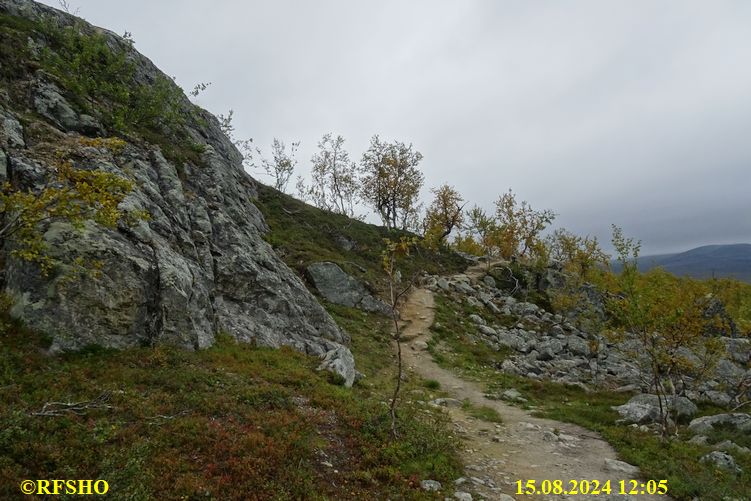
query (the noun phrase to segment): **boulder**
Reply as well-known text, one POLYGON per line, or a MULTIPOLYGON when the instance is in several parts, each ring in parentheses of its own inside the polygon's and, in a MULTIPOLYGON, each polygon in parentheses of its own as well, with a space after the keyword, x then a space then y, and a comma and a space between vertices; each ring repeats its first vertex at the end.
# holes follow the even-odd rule
POLYGON ((356 376, 354 358, 350 350, 341 346, 327 352, 323 357, 323 361, 318 368, 320 370, 326 370, 337 374, 342 377, 344 386, 351 387, 355 380, 356 376))
POLYGON ((370 312, 375 312, 387 315, 391 315, 391 308, 384 302, 372 296, 361 282, 344 272, 337 264, 330 262, 317 262, 307 266, 306 274, 312 285, 324 298, 333 303, 345 306, 354 307, 370 312))
POLYGON ((541 343, 537 345, 538 357, 539 360, 552 360, 559 353, 563 350, 563 344, 558 339, 552 339, 541 343))
POLYGON ((566 283, 566 276, 558 269, 551 267, 547 267, 540 277, 538 283, 538 289, 544 291, 553 288, 560 288, 566 283))
POLYGON ((619 474, 624 475, 628 477, 635 477, 639 475, 639 468, 628 463, 622 461, 611 459, 605 459, 604 467, 605 471, 619 474))
POLYGON ((742 470, 737 464, 733 456, 721 451, 713 451, 703 456, 700 460, 701 463, 709 464, 719 469, 733 473, 740 474, 742 470))
POLYGON ((751 415, 743 413, 729 413, 725 414, 720 414, 709 416, 705 416, 694 419, 690 422, 688 427, 689 431, 699 434, 705 434, 711 432, 715 426, 728 426, 740 431, 747 432, 751 432, 751 415))
POLYGON ((730 453, 733 452, 745 454, 751 454, 751 449, 739 445, 735 443, 730 440, 725 440, 712 446, 713 449, 730 453))
MULTIPOLYGON (((641 424, 658 421, 660 417, 660 405, 657 395, 645 394, 634 395, 625 405, 613 407, 622 417, 621 422, 641 424)), ((678 396, 663 397, 663 405, 666 405, 671 415, 677 415, 678 418, 688 418, 698 413, 698 407, 686 397, 678 396)))
POLYGON ((472 314, 468 317, 471 322, 472 322, 478 325, 486 325, 486 323, 484 319, 483 318, 476 314, 472 314))
POLYGON ((442 487, 441 483, 435 480, 422 480, 421 483, 421 488, 426 491, 430 492, 434 492, 441 491, 442 487))
POLYGON ((505 390, 501 395, 501 399, 514 402, 521 402, 523 403, 527 401, 521 394, 518 390, 512 388, 507 390, 505 390))
POLYGON ((698 395, 699 401, 703 402, 707 402, 718 407, 728 407, 732 401, 731 396, 726 393, 720 391, 712 390, 708 390, 698 395))
POLYGON ((715 368, 715 377, 722 383, 731 386, 736 386, 743 378, 745 374, 744 370, 734 363, 727 359, 724 358, 719 360, 715 368))
POLYGON ((581 338, 577 336, 568 336, 566 340, 566 346, 567 350, 573 354, 583 356, 590 354, 590 349, 589 345, 586 341, 581 338))
POLYGON ((648 404, 632 403, 628 403, 620 406, 613 407, 620 415, 622 418, 619 422, 629 424, 633 423, 638 424, 643 424, 658 421, 660 417, 659 408, 653 406, 648 404))
POLYGON ((414 341, 411 346, 414 350, 423 351, 427 350, 428 348, 428 343, 424 341, 420 340, 416 341, 414 341))
POLYGON ((487 287, 492 288, 496 288, 496 283, 495 279, 491 276, 489 275, 485 275, 482 279, 482 281, 487 287))
POLYGON ((495 339, 497 343, 501 346, 511 348, 518 351, 522 351, 526 345, 523 339, 519 336, 509 331, 502 330, 497 332, 495 339))
POLYGON ((497 331, 494 329, 486 325, 478 325, 477 327, 479 332, 487 336, 493 337, 497 336, 497 331))
POLYGON ((747 338, 737 338, 723 337, 721 340, 725 346, 728 355, 734 362, 745 365, 751 362, 751 339, 747 338))
POLYGON ((436 406, 456 408, 460 408, 464 404, 460 400, 452 398, 439 398, 431 401, 430 404, 436 406))

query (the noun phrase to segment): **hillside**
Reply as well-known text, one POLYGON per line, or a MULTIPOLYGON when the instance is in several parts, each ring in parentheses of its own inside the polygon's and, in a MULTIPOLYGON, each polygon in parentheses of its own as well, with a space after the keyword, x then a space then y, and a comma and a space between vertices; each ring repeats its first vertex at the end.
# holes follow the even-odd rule
POLYGON ((730 245, 710 245, 699 247, 679 253, 645 256, 639 257, 639 269, 644 272, 656 267, 660 267, 671 273, 680 276, 687 276, 700 279, 713 278, 733 278, 747 282, 751 282, 751 244, 734 244, 730 245))
MULTIPOLYGON (((425 400, 419 378, 404 384, 414 396, 402 407, 396 440, 382 406, 392 388, 393 365, 387 317, 327 302, 305 285, 305 264, 333 260, 352 273, 377 297, 383 286, 380 256, 385 230, 320 211, 262 186, 244 172, 241 156, 213 115, 193 105, 179 88, 124 38, 31 0, 0 1, 0 174, 3 185, 3 222, 13 222, 12 214, 56 208, 72 193, 80 198, 21 227, 22 240, 2 232, 0 324, 0 498, 22 498, 18 485, 22 479, 67 478, 105 479, 115 499, 327 499, 434 498, 419 489, 419 479, 431 477, 448 483, 460 473, 456 445, 440 412, 422 413, 425 400), (99 209, 114 197, 116 208, 71 221, 92 198, 99 209), (101 181, 125 188, 120 195, 101 181)), ((426 267, 437 273, 461 270, 465 261, 450 252, 437 255, 416 255, 406 261, 410 270, 426 267)))
MULTIPOLYGON (((218 119, 189 101, 185 93, 124 38, 31 0, 0 0, 0 403, 0 500, 28 499, 22 481, 30 479, 39 497, 73 498, 74 492, 51 492, 46 479, 97 479, 107 482, 109 498, 133 500, 478 500, 618 499, 749 500, 751 463, 751 286, 733 282, 727 290, 663 273, 614 275, 601 269, 539 259, 471 256, 404 231, 390 230, 315 207, 256 181, 244 171, 241 154, 218 119), (397 275, 383 270, 388 240, 416 237, 397 260, 397 275), (393 286, 406 290, 395 311, 386 302, 393 286)), ((695 253, 697 261, 729 259, 718 246, 695 253)))

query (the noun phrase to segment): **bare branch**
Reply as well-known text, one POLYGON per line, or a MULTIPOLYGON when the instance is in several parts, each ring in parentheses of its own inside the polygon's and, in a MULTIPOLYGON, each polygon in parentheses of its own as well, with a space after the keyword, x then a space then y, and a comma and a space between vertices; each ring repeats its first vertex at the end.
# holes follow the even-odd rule
POLYGON ((94 400, 78 402, 49 402, 45 403, 40 411, 32 412, 31 415, 36 416, 41 416, 52 417, 63 416, 67 414, 84 415, 90 410, 95 409, 113 409, 114 407, 108 404, 111 398, 111 392, 104 392, 94 400))

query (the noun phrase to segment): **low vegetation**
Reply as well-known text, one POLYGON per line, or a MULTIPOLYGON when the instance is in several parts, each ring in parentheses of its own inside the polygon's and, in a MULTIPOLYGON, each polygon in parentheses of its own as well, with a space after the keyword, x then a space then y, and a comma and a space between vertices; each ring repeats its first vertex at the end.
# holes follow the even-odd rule
MULTIPOLYGON (((194 353, 163 347, 117 351, 94 348, 58 357, 44 355, 45 339, 4 317, 0 337, 0 437, 0 498, 18 498, 18 481, 27 478, 88 478, 108 480, 111 493, 122 499, 192 499, 198 497, 214 499, 376 499, 388 498, 433 499, 419 488, 419 479, 435 478, 448 483, 461 473, 453 439, 446 432, 445 416, 425 412, 426 405, 405 404, 401 407, 398 439, 392 439, 386 401, 393 374, 387 324, 378 317, 345 307, 330 307, 335 318, 353 337, 353 349, 367 378, 352 390, 331 384, 329 374, 314 371, 319 361, 287 348, 276 350, 239 344, 226 335, 212 348, 194 353), (79 403, 76 411, 49 412, 62 407, 51 402, 79 403)), ((419 401, 418 380, 409 385, 413 401, 419 401)))
POLYGON ((80 21, 63 24, 49 17, 36 21, 0 14, 0 58, 3 62, 0 77, 15 101, 23 102, 23 96, 28 94, 28 83, 22 77, 41 69, 46 78, 57 84, 71 104, 80 112, 94 116, 110 133, 136 140, 145 140, 159 146, 165 156, 180 165, 186 162, 199 164, 203 147, 190 139, 185 128, 188 120, 201 122, 198 114, 177 85, 170 79, 161 75, 151 81, 138 74, 136 65, 129 51, 133 41, 125 37, 116 41, 80 21))
MULTIPOLYGON (((385 247, 384 239, 389 238, 397 242, 402 236, 409 237, 407 232, 396 230, 392 231, 314 207, 259 183, 257 204, 270 228, 266 238, 285 262, 304 276, 307 265, 319 261, 332 261, 352 275, 362 279, 376 289, 385 293, 387 282, 381 266, 382 252, 385 247)), ((447 250, 435 251, 420 247, 401 261, 399 270, 404 278, 408 279, 419 271, 434 274, 447 274, 462 271, 466 266, 466 260, 447 250)))
MULTIPOLYGON (((692 436, 683 425, 679 426, 677 439, 665 440, 653 433, 615 423, 621 417, 611 408, 625 403, 632 395, 605 391, 584 392, 581 388, 547 381, 540 381, 504 373, 497 369, 509 353, 493 351, 476 336, 475 326, 466 320, 469 314, 476 314, 501 325, 506 319, 492 316, 486 311, 456 302, 446 295, 437 295, 436 300, 436 314, 432 341, 429 348, 435 360, 442 366, 451 369, 465 378, 483 383, 488 394, 498 395, 511 388, 518 390, 528 402, 520 404, 542 417, 574 423, 598 432, 616 449, 623 460, 638 466, 646 479, 668 479, 672 498, 689 500, 697 498, 704 500, 741 499, 751 491, 751 483, 746 475, 738 476, 700 463, 697 459, 712 450, 710 445, 696 445, 686 442, 692 436)), ((710 438, 710 444, 731 440, 739 445, 749 444, 749 437, 738 431, 723 429, 714 432, 710 438)), ((734 453, 738 465, 745 471, 751 471, 751 454, 734 453)), ((705 405, 700 407, 700 415, 716 414, 720 409, 705 405)))

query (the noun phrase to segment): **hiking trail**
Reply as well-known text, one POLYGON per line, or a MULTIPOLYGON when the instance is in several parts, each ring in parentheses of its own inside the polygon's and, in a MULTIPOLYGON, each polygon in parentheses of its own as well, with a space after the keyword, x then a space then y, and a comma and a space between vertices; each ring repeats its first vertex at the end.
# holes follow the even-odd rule
MULTIPOLYGON (((434 297, 431 291, 415 287, 400 309, 403 326, 402 334, 403 344, 402 352, 405 374, 415 373, 423 378, 438 381, 442 390, 447 392, 454 399, 461 401, 467 400, 475 406, 485 406, 496 410, 504 421, 499 424, 484 421, 470 416, 458 405, 448 406, 447 410, 457 435, 463 439, 461 454, 465 470, 466 481, 456 486, 456 490, 478 493, 489 499, 550 500, 585 499, 589 500, 634 499, 627 495, 618 495, 621 480, 626 481, 626 490, 631 488, 630 479, 637 479, 641 485, 648 479, 638 478, 638 473, 628 470, 629 465, 618 461, 616 451, 596 433, 576 425, 532 416, 530 412, 497 400, 486 398, 481 384, 462 379, 449 370, 439 367, 425 348, 434 319, 434 297), (518 481, 536 480, 538 490, 543 480, 562 480, 564 489, 570 489, 569 481, 598 480, 602 485, 607 480, 611 481, 612 495, 570 495, 516 494, 518 481)), ((467 269, 465 273, 474 282, 482 276, 485 264, 467 269)), ((640 494, 635 497, 641 500, 659 499, 670 500, 668 496, 640 494)))

